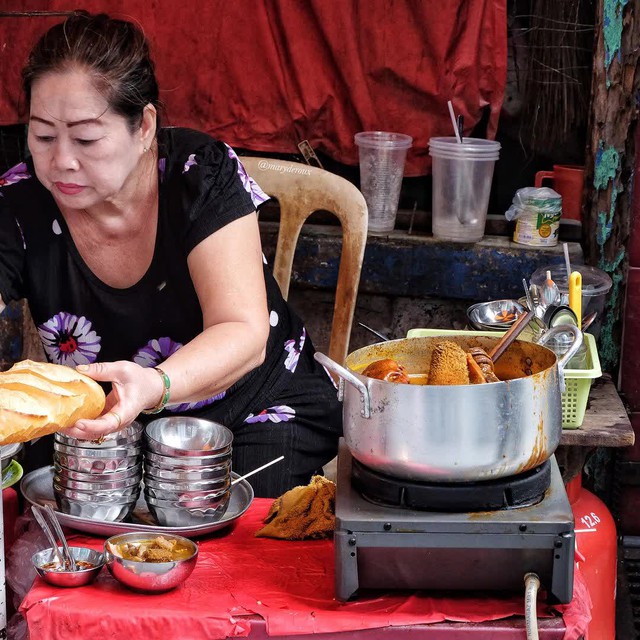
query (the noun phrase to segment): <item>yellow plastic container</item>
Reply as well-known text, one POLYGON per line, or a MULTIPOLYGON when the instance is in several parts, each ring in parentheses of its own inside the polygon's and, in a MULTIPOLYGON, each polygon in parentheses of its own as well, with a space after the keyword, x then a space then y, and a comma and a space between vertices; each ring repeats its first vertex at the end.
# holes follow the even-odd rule
MULTIPOLYGON (((580 427, 583 423, 591 385, 594 379, 600 377, 602 373, 594 336, 588 333, 583 334, 587 347, 587 367, 582 369, 565 369, 565 390, 562 396, 562 413, 563 429, 575 429, 580 427)), ((468 336, 478 336, 499 337, 503 332, 462 331, 441 329, 412 329, 407 334, 407 338, 463 335, 468 336)))

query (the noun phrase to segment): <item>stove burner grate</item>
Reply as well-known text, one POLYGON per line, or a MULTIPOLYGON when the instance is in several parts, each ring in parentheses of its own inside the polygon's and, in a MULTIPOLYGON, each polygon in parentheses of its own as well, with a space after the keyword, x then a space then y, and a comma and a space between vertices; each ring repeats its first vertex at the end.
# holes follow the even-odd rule
POLYGON ((352 485, 366 499, 376 504, 421 510, 448 512, 489 511, 526 507, 540 502, 550 485, 551 477, 551 465, 549 460, 532 470, 513 476, 492 480, 464 483, 446 483, 413 481, 392 477, 371 469, 353 458, 352 473, 352 485))

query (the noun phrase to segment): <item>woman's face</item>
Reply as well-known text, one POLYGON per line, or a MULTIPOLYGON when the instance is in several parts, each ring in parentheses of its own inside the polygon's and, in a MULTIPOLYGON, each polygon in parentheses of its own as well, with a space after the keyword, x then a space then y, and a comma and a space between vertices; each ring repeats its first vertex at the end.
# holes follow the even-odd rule
POLYGON ((84 209, 106 201, 114 201, 121 197, 136 171, 147 142, 142 128, 131 134, 125 118, 112 112, 105 98, 94 88, 89 74, 81 70, 71 70, 66 72, 45 74, 33 83, 31 93, 28 145, 33 158, 37 177, 61 205, 75 209, 84 209))

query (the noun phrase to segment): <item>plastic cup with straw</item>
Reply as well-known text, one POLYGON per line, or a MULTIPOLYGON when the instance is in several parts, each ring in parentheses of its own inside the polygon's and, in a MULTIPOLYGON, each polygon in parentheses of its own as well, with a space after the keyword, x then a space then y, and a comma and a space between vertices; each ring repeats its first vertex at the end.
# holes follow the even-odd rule
POLYGON ((458 143, 462 145, 462 140, 453 106, 451 99, 447 102, 455 136, 458 143))
POLYGON ((571 276, 572 270, 571 272, 571 267, 569 255, 569 250, 568 245, 567 243, 563 243, 563 247, 566 269, 567 275, 567 279, 569 280, 571 276))

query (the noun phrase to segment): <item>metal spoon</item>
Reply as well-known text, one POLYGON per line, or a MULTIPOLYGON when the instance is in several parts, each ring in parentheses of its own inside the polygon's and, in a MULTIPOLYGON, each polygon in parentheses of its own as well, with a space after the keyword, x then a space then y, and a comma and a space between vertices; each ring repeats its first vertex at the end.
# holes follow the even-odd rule
POLYGON ((68 559, 70 570, 75 571, 77 570, 76 563, 71 552, 65 536, 56 514, 51 505, 47 504, 45 508, 63 547, 63 548, 68 559))
POLYGON ((391 339, 383 334, 368 326, 361 322, 358 322, 359 325, 377 337, 384 341, 390 341, 391 339))
POLYGON ((542 287, 541 298, 544 305, 548 307, 548 306, 556 304, 560 294, 557 284, 553 280, 551 276, 551 270, 546 272, 547 277, 545 282, 542 287))
POLYGON ((267 463, 235 479, 231 482, 231 486, 232 486, 243 480, 284 459, 284 455, 282 455, 275 459, 274 459, 267 463))
POLYGON ((583 332, 587 330, 595 320, 599 312, 595 311, 586 316, 583 320, 582 324, 582 328, 581 326, 583 332))
POLYGON ((57 558, 59 564, 64 570, 66 567, 65 559, 60 549, 51 529, 44 518, 44 517, 40 511, 41 507, 37 507, 36 505, 32 505, 31 509, 35 519, 45 534, 52 548, 52 557, 54 554, 57 558))

